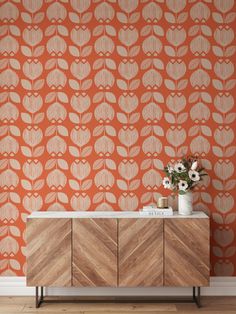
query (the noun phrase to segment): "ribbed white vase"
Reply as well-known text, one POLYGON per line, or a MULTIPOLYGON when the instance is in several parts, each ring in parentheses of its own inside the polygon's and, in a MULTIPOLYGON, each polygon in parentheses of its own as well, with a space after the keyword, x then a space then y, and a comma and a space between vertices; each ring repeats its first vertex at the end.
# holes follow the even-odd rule
POLYGON ((193 196, 192 191, 189 191, 182 195, 179 194, 178 197, 178 213, 181 215, 191 215, 193 210, 193 196))

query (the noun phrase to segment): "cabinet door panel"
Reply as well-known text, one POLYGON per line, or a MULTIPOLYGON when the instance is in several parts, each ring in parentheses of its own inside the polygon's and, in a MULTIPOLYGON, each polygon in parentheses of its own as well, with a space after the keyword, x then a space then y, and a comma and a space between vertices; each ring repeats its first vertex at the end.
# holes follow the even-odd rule
POLYGON ((27 220, 26 238, 27 246, 27 286, 55 286, 59 287, 66 286, 71 286, 71 219, 48 218, 35 218, 27 220))
POLYGON ((163 286, 163 220, 155 218, 155 219, 144 218, 132 219, 123 219, 119 219, 118 227, 119 241, 118 239, 119 247, 118 259, 119 261, 118 265, 119 273, 119 287, 134 287, 163 286))
POLYGON ((101 219, 103 218, 89 219, 85 219, 73 219, 73 265, 72 269, 73 277, 73 286, 82 287, 117 287, 117 219, 101 219))
POLYGON ((164 282, 165 286, 207 286, 209 283, 209 219, 207 218, 200 219, 188 218, 185 219, 181 218, 176 218, 174 219, 165 219, 164 228, 164 237, 165 241, 164 248, 165 256, 164 269, 165 269, 164 282))

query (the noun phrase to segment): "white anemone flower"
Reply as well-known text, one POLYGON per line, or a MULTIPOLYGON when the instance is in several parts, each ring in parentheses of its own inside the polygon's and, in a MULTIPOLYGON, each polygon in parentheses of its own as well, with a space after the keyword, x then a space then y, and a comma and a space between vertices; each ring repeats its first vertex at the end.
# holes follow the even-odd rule
POLYGON ((174 169, 172 166, 168 165, 167 168, 168 166, 168 172, 171 173, 175 170, 174 169))
POLYGON ((181 173, 185 171, 186 169, 184 165, 182 164, 184 163, 178 162, 180 163, 176 163, 174 166, 174 170, 179 173, 181 173))
POLYGON ((196 161, 195 161, 192 163, 191 170, 196 170, 198 166, 198 162, 196 161))
POLYGON ((171 189, 172 185, 169 178, 168 177, 164 177, 163 181, 162 182, 165 189, 171 189))
POLYGON ((194 170, 189 170, 188 174, 190 179, 193 181, 199 181, 200 179, 200 177, 199 172, 198 172, 194 170))
POLYGON ((178 184, 179 191, 180 190, 185 192, 188 188, 188 184, 187 181, 183 180, 180 180, 178 184))

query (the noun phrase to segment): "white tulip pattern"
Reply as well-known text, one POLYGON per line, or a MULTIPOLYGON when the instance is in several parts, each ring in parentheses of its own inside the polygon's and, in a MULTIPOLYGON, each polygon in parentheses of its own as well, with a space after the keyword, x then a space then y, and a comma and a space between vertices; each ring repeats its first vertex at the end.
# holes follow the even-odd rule
POLYGON ((114 172, 116 169, 116 164, 113 158, 115 149, 114 139, 117 134, 113 124, 115 116, 114 106, 117 100, 113 91, 115 83, 115 77, 114 72, 116 69, 116 64, 112 58, 115 46, 114 42, 114 38, 117 34, 115 28, 112 24, 115 16, 115 11, 110 1, 106 2, 97 0, 97 4, 94 10, 94 16, 97 24, 91 33, 94 40, 94 54, 96 58, 92 64, 92 68, 94 72, 94 82, 96 89, 92 101, 94 104, 94 127, 92 135, 94 139, 94 152, 96 155, 96 159, 93 163, 92 168, 94 172, 94 183, 96 188, 96 192, 92 197, 91 203, 93 204, 95 210, 115 210, 114 205, 117 201, 116 197, 113 191, 115 183, 114 172))
POLYGON ((118 138, 119 143, 116 148, 117 153, 120 157, 118 163, 118 173, 117 186, 121 191, 118 201, 118 206, 119 210, 137 210, 139 203, 137 191, 141 183, 139 176, 138 156, 141 150, 138 144, 139 134, 137 127, 140 122, 140 114, 138 111, 139 104, 136 94, 141 82, 137 76, 140 69, 136 59, 140 51, 140 46, 137 42, 139 37, 139 31, 137 27, 141 17, 140 12, 137 12, 138 1, 118 1, 117 19, 120 23, 118 30, 118 40, 117 53, 119 57, 118 66, 118 72, 117 85, 119 89, 118 97, 117 101, 119 106, 117 110, 116 116, 119 123, 118 138))
POLYGON ((232 276, 235 270, 234 260, 236 251, 234 227, 236 219, 236 215, 233 211, 235 203, 234 197, 236 184, 235 175, 235 154, 236 150, 235 143, 235 136, 233 126, 235 123, 236 113, 232 111, 234 104, 235 89, 236 81, 234 71, 234 63, 235 45, 233 45, 236 13, 231 11, 235 3, 231 0, 222 1, 214 0, 214 6, 213 19, 216 25, 213 31, 214 40, 213 45, 214 63, 212 64, 213 72, 213 78, 212 82, 214 89, 214 94, 212 100, 214 107, 212 114, 212 118, 216 126, 213 132, 213 138, 214 140, 212 149, 214 157, 214 162, 212 166, 212 171, 214 178, 212 181, 212 185, 215 190, 213 201, 215 211, 212 215, 213 220, 216 225, 213 235, 214 239, 213 253, 217 260, 214 266, 214 273, 217 275, 232 276))
POLYGON ((69 135, 68 129, 65 123, 68 114, 66 108, 69 101, 69 97, 64 91, 67 85, 68 81, 65 71, 69 70, 69 64, 65 57, 68 48, 66 42, 69 35, 69 31, 63 24, 66 20, 67 14, 67 10, 63 3, 51 1, 47 1, 48 5, 46 11, 46 19, 50 22, 45 29, 44 33, 46 44, 46 51, 48 58, 44 65, 47 88, 47 92, 45 96, 45 100, 46 106, 45 111, 48 125, 45 130, 44 135, 46 142, 45 146, 47 156, 45 166, 45 183, 49 191, 46 193, 44 201, 47 210, 64 210, 68 207, 69 199, 66 190, 68 185, 66 172, 69 168, 66 156, 68 150, 67 139, 69 135))
POLYGON ((91 139, 92 133, 91 129, 89 128, 92 118, 92 112, 88 111, 91 107, 91 98, 88 92, 92 84, 92 80, 89 76, 91 69, 89 59, 92 51, 92 47, 89 42, 91 38, 91 32, 89 24, 92 18, 92 14, 89 10, 90 5, 90 1, 71 1, 71 6, 75 11, 69 12, 69 17, 73 25, 70 34, 73 45, 69 45, 69 50, 74 60, 71 64, 70 69, 72 76, 69 80, 69 84, 73 92, 70 100, 72 112, 69 113, 69 118, 73 126, 70 133, 70 137, 73 143, 68 148, 73 160, 70 167, 70 172, 73 176, 69 181, 70 188, 73 190, 73 194, 70 199, 70 205, 73 210, 88 210, 91 205, 91 199, 87 192, 92 187, 92 180, 89 176, 91 171, 91 161, 88 161, 92 153, 92 147, 89 143, 91 139))
POLYGON ((21 251, 19 242, 23 235, 23 231, 20 227, 18 222, 21 218, 21 214, 19 209, 21 198, 19 191, 20 181, 20 171, 22 166, 18 160, 18 156, 20 149, 19 143, 22 133, 18 125, 20 124, 20 113, 19 108, 21 101, 19 90, 21 65, 16 55, 19 51, 20 29, 15 24, 19 16, 19 11, 17 7, 14 3, 6 2, 1 7, 0 21, 1 19, 0 43, 1 57, 0 66, 1 70, 0 79, 0 85, 1 89, 0 96, 0 152, 1 156, 0 163, 0 271, 3 276, 11 276, 20 273, 23 264, 19 263, 24 257, 21 251))
POLYGON ((160 25, 163 18, 163 10, 160 5, 154 2, 145 1, 142 11, 142 16, 146 23, 146 25, 142 27, 140 34, 143 40, 142 49, 145 57, 141 63, 140 68, 142 75, 142 83, 145 89, 141 96, 142 111, 142 117, 144 121, 144 125, 141 130, 142 144, 142 150, 144 157, 140 167, 142 171, 142 183, 144 192, 141 196, 141 204, 145 205, 150 204, 155 205, 160 194, 158 190, 161 185, 161 176, 160 169, 163 169, 162 155, 163 151, 163 141, 164 131, 160 123, 160 122, 163 117, 163 110, 161 107, 165 101, 161 90, 163 83, 163 76, 164 64, 160 56, 163 50, 162 40, 164 35, 164 30, 160 25))
MULTIPOLYGON (((194 192, 194 206, 196 210, 203 210, 211 215, 212 235, 211 239, 212 275, 231 276, 236 274, 236 262, 235 163, 236 150, 234 125, 236 117, 235 102, 235 53, 236 5, 235 0, 23 0, 2 0, 0 7, 0 90, 0 275, 7 276, 25 274, 25 224, 27 216, 33 211, 52 210, 104 210, 135 211, 148 204, 156 204, 158 197, 166 193, 162 186, 163 166, 169 161, 173 161, 188 154, 199 156, 208 174, 194 192)), ((170 203, 176 207, 176 200, 170 199, 170 203)))

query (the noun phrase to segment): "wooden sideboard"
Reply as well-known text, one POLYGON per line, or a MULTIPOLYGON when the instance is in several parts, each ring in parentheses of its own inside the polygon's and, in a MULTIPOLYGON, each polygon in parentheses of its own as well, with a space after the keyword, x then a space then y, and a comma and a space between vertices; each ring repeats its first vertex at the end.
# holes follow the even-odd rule
POLYGON ((177 215, 165 217, 143 217, 137 212, 37 212, 30 215, 27 220, 26 238, 27 244, 27 286, 56 287, 159 287, 165 286, 186 287, 196 287, 207 286, 209 282, 209 217, 201 212, 195 212, 190 216, 181 216, 177 215))

